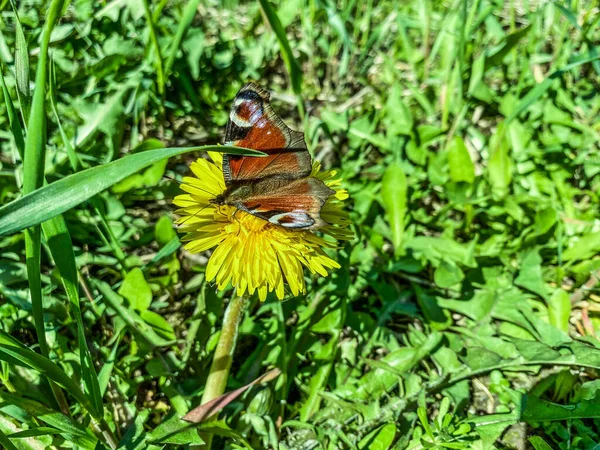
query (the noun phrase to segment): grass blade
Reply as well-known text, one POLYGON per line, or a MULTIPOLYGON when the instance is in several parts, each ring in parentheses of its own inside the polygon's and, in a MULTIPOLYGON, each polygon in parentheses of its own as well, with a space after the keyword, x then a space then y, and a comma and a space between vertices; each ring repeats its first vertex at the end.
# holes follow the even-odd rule
POLYGON ((3 331, 0 331, 0 359, 13 364, 25 366, 37 371, 64 388, 96 419, 101 419, 100 415, 88 398, 79 387, 61 368, 46 357, 35 352, 24 346, 18 341, 3 331))
POLYGON ((22 160, 24 157, 24 150, 25 144, 23 130, 21 123, 18 117, 4 79, 3 70, 4 72, 4 67, 0 61, 0 87, 1 87, 12 133, 15 140, 15 144, 22 160))
MULTIPOLYGON (((28 126, 29 132, 25 141, 24 162, 23 195, 36 191, 42 184, 44 175, 46 134, 45 96, 47 76, 47 63, 48 49, 51 33, 58 18, 63 4, 63 0, 53 0, 50 6, 42 34, 39 59, 36 74, 36 80, 28 126)), ((41 231, 38 225, 25 231, 26 264, 32 305, 35 328, 42 355, 47 356, 49 352, 45 334, 45 326, 43 312, 43 305, 40 268, 41 264, 41 231)), ((68 405, 62 392, 55 384, 49 383, 63 412, 68 412, 68 405)))
POLYGON ((488 56, 485 61, 485 69, 486 71, 492 67, 500 65, 505 56, 513 50, 528 34, 532 29, 532 25, 527 25, 529 26, 524 27, 513 33, 508 35, 505 40, 505 45, 498 51, 492 55, 488 56))
POLYGON ((386 170, 383 176, 381 190, 381 195, 384 207, 386 211, 386 217, 390 226, 394 251, 397 256, 401 253, 403 242, 405 217, 407 212, 407 181, 403 170, 399 163, 392 163, 386 170))
POLYGON ((173 39, 165 65, 164 71, 167 79, 169 75, 177 54, 181 47, 181 43, 195 15, 201 0, 190 0, 185 6, 175 34, 175 38, 173 39))
POLYGON ((517 105, 512 113, 506 119, 506 125, 516 118, 541 97, 550 87, 555 78, 559 78, 566 72, 580 65, 591 62, 596 61, 600 59, 600 55, 593 55, 579 60, 569 64, 562 69, 556 71, 549 75, 545 80, 538 84, 523 97, 517 105))
MULTIPOLYGON (((85 391, 90 397, 98 410, 102 411, 102 397, 97 377, 86 341, 79 301, 77 270, 71 238, 62 215, 59 215, 42 224, 42 228, 53 258, 58 268, 63 285, 75 316, 80 353, 82 376, 85 391)), ((4 83, 4 79, 0 72, 0 78, 11 127, 17 148, 22 159, 24 155, 24 145, 23 132, 18 118, 15 113, 14 106, 4 83)), ((64 144, 68 145, 68 139, 64 144)))
POLYGON ((31 192, 27 195, 0 208, 0 235, 11 234, 45 221, 74 207, 132 174, 160 160, 188 152, 195 151, 212 151, 233 154, 260 156, 265 155, 259 151, 226 146, 204 146, 198 147, 156 149, 130 155, 104 165, 95 167, 73 174, 53 183, 31 192), (35 215, 30 214, 32 210, 36 211, 35 215))
POLYGON ((0 331, 0 360, 8 362, 12 364, 25 366, 37 371, 46 376, 49 380, 57 385, 62 387, 74 397, 79 403, 93 418, 91 425, 95 427, 97 431, 112 448, 116 448, 116 439, 107 424, 102 415, 95 407, 88 397, 80 388, 59 366, 46 357, 35 352, 26 347, 4 331, 0 331))
POLYGON ((51 60, 50 69, 49 96, 51 108, 58 126, 63 143, 65 147, 73 171, 76 171, 79 163, 78 157, 75 149, 70 140, 67 136, 63 128, 58 112, 56 98, 57 94, 56 89, 56 72, 54 63, 51 60))
POLYGON ((7 450, 18 450, 17 448, 10 440, 1 430, 0 433, 0 442, 1 446, 7 450))
POLYGON ((115 342, 108 358, 105 362, 98 375, 101 392, 103 394, 107 391, 108 385, 117 357, 117 352, 123 336, 123 333, 120 333, 115 342))
POLYGON ((46 128, 45 101, 48 63, 47 65, 48 47, 51 33, 54 26, 57 21, 63 2, 62 0, 54 0, 51 5, 48 14, 42 36, 42 40, 36 75, 36 84, 33 96, 31 114, 28 121, 28 129, 32 130, 27 136, 25 144, 24 167, 24 182, 23 189, 24 195, 32 192, 41 186, 43 181, 44 168, 46 128))
POLYGON ((124 306, 122 297, 114 292, 108 283, 98 280, 93 280, 93 283, 102 294, 106 303, 122 318, 129 328, 132 333, 138 336, 148 344, 152 348, 164 347, 172 345, 175 341, 168 341, 159 336, 138 314, 131 309, 124 306))
POLYGON ((42 224, 42 228, 60 275, 61 280, 70 302, 77 329, 77 334, 80 357, 81 373, 85 392, 89 397, 97 411, 102 415, 103 411, 102 395, 97 374, 87 344, 86 337, 79 300, 78 277, 77 268, 71 238, 63 216, 59 215, 42 224))
POLYGON ((162 55, 153 18, 150 9, 148 0, 143 0, 143 4, 148 27, 151 40, 156 52, 155 62, 157 73, 157 80, 158 92, 162 99, 164 95, 165 77, 165 72, 163 64, 162 55))
POLYGON ((281 48, 282 57, 286 66, 289 75, 293 90, 296 95, 300 95, 302 90, 302 71, 297 61, 294 56, 287 36, 279 18, 268 0, 259 0, 260 5, 265 18, 276 36, 281 48))
POLYGON ((552 447, 546 443, 543 438, 542 438, 538 436, 533 436, 527 439, 529 440, 529 441, 534 448, 536 450, 552 450, 552 447))
POLYGON ((84 428, 73 419, 59 412, 51 409, 36 401, 22 397, 18 395, 2 391, 0 394, 0 399, 4 402, 15 406, 35 417, 40 421, 70 435, 81 437, 93 442, 93 437, 88 434, 84 428))
POLYGON ((11 0, 11 4, 15 17, 15 71, 18 97, 24 122, 27 123, 31 107, 30 76, 29 56, 27 44, 14 0, 11 0))
POLYGON ((11 438, 23 438, 43 436, 50 435, 56 435, 60 434, 60 430, 50 427, 35 427, 27 430, 24 430, 17 432, 12 433, 8 436, 11 438))

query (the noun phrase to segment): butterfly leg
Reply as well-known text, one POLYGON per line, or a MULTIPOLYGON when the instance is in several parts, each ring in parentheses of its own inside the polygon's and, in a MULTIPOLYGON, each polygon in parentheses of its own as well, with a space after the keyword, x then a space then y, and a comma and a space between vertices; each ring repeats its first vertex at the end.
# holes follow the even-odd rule
POLYGON ((237 213, 241 210, 237 209, 236 209, 234 213, 232 218, 238 223, 238 230, 236 236, 237 237, 238 237, 242 227, 241 224, 241 223, 237 217, 236 218, 237 213))

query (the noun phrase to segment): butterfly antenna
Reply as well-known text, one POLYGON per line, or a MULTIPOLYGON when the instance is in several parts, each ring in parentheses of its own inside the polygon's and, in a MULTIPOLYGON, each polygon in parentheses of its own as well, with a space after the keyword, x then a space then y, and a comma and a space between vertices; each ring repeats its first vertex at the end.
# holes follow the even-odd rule
POLYGON ((187 216, 183 221, 178 224, 178 225, 182 225, 186 223, 189 219, 193 218, 196 216, 206 208, 212 204, 210 203, 208 203, 197 211, 192 215, 187 216))
MULTIPOLYGON (((190 185, 193 189, 197 189, 198 190, 206 193, 212 196, 212 198, 216 198, 216 195, 213 193, 204 189, 200 188, 196 186, 190 185)), ((182 184, 187 184, 174 178, 166 175, 163 175, 163 178, 165 178, 171 181, 173 181, 181 185, 182 184)))
POLYGON ((165 175, 162 176, 162 177, 171 181, 173 181, 179 184, 183 184, 183 182, 172 177, 165 175))

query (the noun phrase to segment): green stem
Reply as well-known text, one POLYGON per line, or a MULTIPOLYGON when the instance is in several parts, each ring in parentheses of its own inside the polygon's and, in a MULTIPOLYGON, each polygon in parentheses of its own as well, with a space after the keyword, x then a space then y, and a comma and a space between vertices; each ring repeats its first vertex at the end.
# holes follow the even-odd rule
POLYGON ((157 81, 158 91, 161 97, 161 99, 164 103, 164 96, 165 74, 161 51, 154 21, 149 5, 148 0, 144 0, 143 3, 144 9, 151 40, 156 52, 156 60, 155 60, 157 71, 157 81))
MULTIPOLYGON (((42 186, 44 177, 46 133, 45 97, 46 93, 48 49, 52 30, 59 17, 63 4, 63 0, 54 0, 50 6, 42 34, 35 86, 32 102, 31 112, 28 121, 28 134, 25 142, 24 159, 23 194, 25 195, 34 191, 42 186)), ((42 355, 48 358, 49 350, 46 340, 40 270, 41 260, 41 227, 37 225, 25 230, 26 262, 35 328, 42 355)), ((50 386, 63 413, 69 414, 68 404, 62 390, 50 380, 50 386)))
MULTIPOLYGON (((201 403, 204 404, 213 399, 222 395, 225 391, 234 353, 238 335, 238 328, 244 313, 248 301, 243 297, 234 297, 230 302, 225 312, 222 328, 218 343, 213 357, 213 361, 210 370, 206 383, 201 403)), ((211 448, 212 435, 208 435, 206 440, 206 450, 211 448)))
MULTIPOLYGON (((178 51, 181 47, 181 43, 191 24, 196 13, 201 0, 191 0, 186 5, 183 10, 175 36, 170 46, 168 56, 164 68, 165 83, 168 79, 178 51)), ((159 10, 158 6, 155 12, 159 10)))
POLYGON ((244 312, 246 304, 246 299, 242 297, 234 297, 230 302, 225 313, 223 321, 222 329, 215 352, 203 395, 202 400, 203 404, 223 394, 225 390, 229 373, 231 366, 238 334, 238 327, 244 312))
POLYGON ((1 431, 0 432, 0 442, 6 450, 18 450, 17 448, 7 436, 1 431))
POLYGON ((104 419, 99 420, 93 419, 91 422, 92 429, 96 434, 97 436, 101 436, 110 449, 117 449, 119 442, 107 423, 104 419))

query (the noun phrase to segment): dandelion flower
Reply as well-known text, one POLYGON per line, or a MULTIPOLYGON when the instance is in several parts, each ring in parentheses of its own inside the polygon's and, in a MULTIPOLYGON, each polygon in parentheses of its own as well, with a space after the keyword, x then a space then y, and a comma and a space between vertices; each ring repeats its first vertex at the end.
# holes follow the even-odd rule
POLYGON ((221 291, 231 285, 236 289, 238 295, 258 293, 260 300, 265 300, 268 292, 274 291, 279 299, 284 298, 286 283, 294 296, 305 293, 304 266, 312 273, 327 276, 332 269, 340 268, 339 264, 325 253, 324 248, 335 248, 337 240, 352 240, 353 234, 349 228, 350 220, 343 208, 343 202, 348 196, 347 191, 340 187, 341 180, 336 177, 336 171, 321 171, 318 163, 314 164, 311 176, 319 179, 335 191, 323 206, 320 215, 328 223, 317 231, 294 231, 274 224, 228 205, 219 205, 210 201, 226 190, 222 169, 222 154, 209 152, 212 162, 205 159, 199 159, 191 164, 190 168, 195 176, 184 177, 181 187, 186 193, 175 198, 173 203, 180 208, 175 212, 181 216, 177 221, 181 231, 186 233, 182 239, 186 243, 184 248, 192 253, 199 253, 215 247, 206 269, 206 281, 214 281, 221 291))

